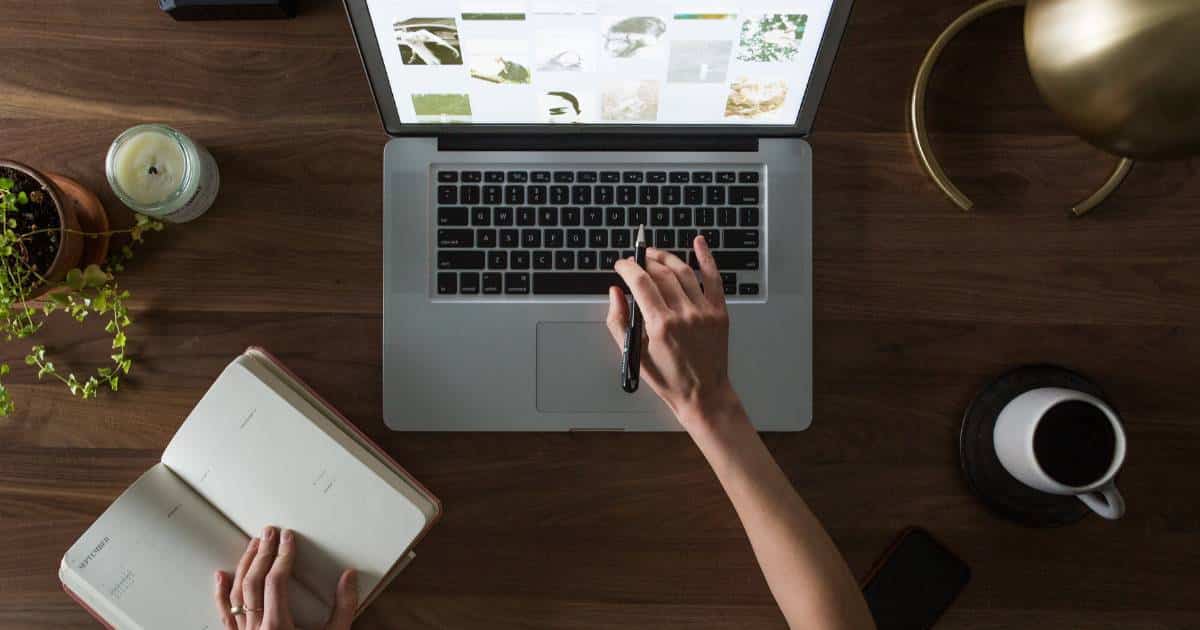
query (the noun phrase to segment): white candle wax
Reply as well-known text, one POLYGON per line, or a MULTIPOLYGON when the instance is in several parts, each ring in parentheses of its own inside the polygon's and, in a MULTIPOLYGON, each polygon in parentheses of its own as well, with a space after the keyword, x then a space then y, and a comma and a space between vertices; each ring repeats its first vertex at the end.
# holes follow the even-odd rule
POLYGON ((155 130, 144 130, 130 137, 121 144, 114 155, 113 176, 122 191, 139 204, 150 205, 161 203, 180 190, 186 169, 186 156, 178 141, 170 136, 155 130))

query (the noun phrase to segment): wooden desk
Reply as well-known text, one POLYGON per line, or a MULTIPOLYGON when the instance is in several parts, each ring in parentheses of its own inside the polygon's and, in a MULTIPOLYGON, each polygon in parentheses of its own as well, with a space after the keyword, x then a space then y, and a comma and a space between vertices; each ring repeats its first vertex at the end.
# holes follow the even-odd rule
MULTIPOLYGON (((1018 11, 978 25, 950 48, 932 82, 930 121, 949 173, 981 204, 971 215, 954 209, 920 172, 905 134, 904 105, 913 74, 929 42, 970 1, 924 0, 897 3, 859 1, 812 137, 815 154, 816 421, 807 433, 766 437, 771 448, 861 575, 899 529, 915 522, 931 529, 970 563, 975 577, 940 628, 1179 628, 1200 626, 1200 474, 1200 423, 1196 381, 1200 366, 1200 192, 1195 161, 1138 165, 1117 196, 1091 217, 1070 221, 1065 209, 1102 181, 1113 161, 1071 136, 1042 105, 1024 67, 1018 11), (1103 383, 1126 418, 1131 450, 1120 481, 1129 503, 1129 516, 1116 524, 1093 518, 1060 530, 1029 530, 995 519, 968 493, 958 469, 955 442, 961 410, 979 386, 1011 365, 1049 360, 1078 368, 1103 383)), ((62 551, 157 456, 188 411, 225 363, 250 344, 264 344, 357 422, 445 501, 446 517, 422 545, 417 559, 355 628, 779 628, 783 625, 733 512, 686 435, 465 435, 389 433, 381 422, 381 130, 339 2, 304 3, 300 19, 280 22, 175 23, 147 2, 9 2, 0 9, 0 155, 77 177, 117 208, 103 178, 103 154, 116 133, 136 123, 159 120, 181 128, 212 149, 222 169, 218 205, 201 220, 155 236, 123 281, 135 293, 135 370, 121 393, 82 403, 19 368, 10 379, 19 412, 0 423, 0 626, 7 628, 91 628, 96 624, 60 591, 55 574, 62 551)), ((68 360, 98 363, 108 352, 97 331, 62 323, 42 337, 68 360)), ((2 357, 19 363, 27 344, 8 343, 2 357)))

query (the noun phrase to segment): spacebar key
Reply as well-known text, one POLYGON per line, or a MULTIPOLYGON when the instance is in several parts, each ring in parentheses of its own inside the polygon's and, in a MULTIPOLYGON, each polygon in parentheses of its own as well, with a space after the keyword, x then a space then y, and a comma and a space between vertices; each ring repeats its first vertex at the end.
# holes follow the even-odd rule
POLYGON ((550 295, 601 295, 606 294, 611 286, 617 286, 628 292, 619 275, 614 272, 603 273, 533 273, 533 294, 550 295))

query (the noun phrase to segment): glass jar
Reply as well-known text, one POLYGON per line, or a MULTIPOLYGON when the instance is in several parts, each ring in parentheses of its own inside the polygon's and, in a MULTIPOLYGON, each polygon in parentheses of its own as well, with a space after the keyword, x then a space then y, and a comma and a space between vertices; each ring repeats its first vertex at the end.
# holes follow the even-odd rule
POLYGON ((213 157, 206 149, 175 129, 161 124, 143 124, 128 129, 114 140, 106 156, 106 176, 115 195, 132 210, 167 222, 180 223, 195 219, 208 210, 214 202, 220 184, 218 167, 213 157))

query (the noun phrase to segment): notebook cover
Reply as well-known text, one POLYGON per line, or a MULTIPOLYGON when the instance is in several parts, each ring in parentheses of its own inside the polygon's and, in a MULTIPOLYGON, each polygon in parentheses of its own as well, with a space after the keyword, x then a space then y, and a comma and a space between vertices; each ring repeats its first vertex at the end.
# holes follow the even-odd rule
POLYGON ((63 582, 59 581, 65 593, 106 628, 110 630, 116 630, 116 628, 103 618, 79 596, 73 591, 63 582))

